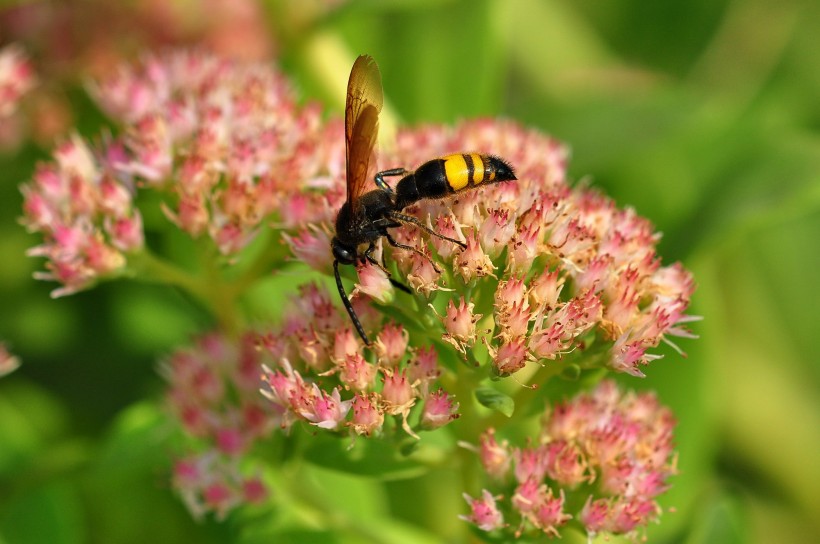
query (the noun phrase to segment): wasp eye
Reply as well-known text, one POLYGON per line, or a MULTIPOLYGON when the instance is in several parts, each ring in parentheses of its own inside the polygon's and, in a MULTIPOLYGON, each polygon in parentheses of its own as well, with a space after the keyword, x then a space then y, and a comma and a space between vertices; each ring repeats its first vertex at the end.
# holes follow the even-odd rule
POLYGON ((355 261, 355 251, 342 245, 342 244, 336 237, 331 242, 333 257, 342 264, 353 264, 355 261))

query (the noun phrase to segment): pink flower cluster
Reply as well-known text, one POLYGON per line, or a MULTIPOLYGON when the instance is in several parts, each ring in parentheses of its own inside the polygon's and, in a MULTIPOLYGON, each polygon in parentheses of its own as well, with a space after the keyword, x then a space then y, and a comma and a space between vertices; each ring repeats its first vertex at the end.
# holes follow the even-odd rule
POLYGON ((275 416, 268 403, 259 393, 259 374, 264 355, 256 347, 255 336, 247 334, 237 342, 218 334, 213 333, 199 338, 193 347, 175 352, 162 363, 161 370, 170 386, 167 398, 171 411, 189 439, 195 453, 176 461, 173 483, 192 513, 197 517, 212 511, 220 517, 239 504, 260 501, 266 496, 266 489, 258 476, 245 476, 239 468, 240 463, 256 442, 269 434, 274 427, 275 416))
POLYGON ((125 254, 143 249, 144 239, 141 214, 134 206, 134 187, 129 180, 118 175, 112 165, 121 150, 114 145, 108 148, 106 156, 95 156, 87 144, 76 135, 55 149, 54 162, 39 165, 31 182, 22 187, 25 214, 23 220, 29 231, 42 233, 44 243, 29 250, 27 255, 47 257, 46 272, 36 273, 35 278, 58 281, 63 286, 51 292, 54 297, 70 294, 88 287, 99 278, 113 275, 122 271, 126 263, 125 254))
MULTIPOLYGON (((443 201, 424 201, 405 210, 443 235, 466 242, 466 249, 407 227, 394 230, 394 238, 443 263, 443 274, 417 252, 385 247, 407 283, 422 295, 454 291, 439 314, 444 339, 464 354, 480 340, 487 345, 497 374, 512 375, 531 361, 553 360, 597 342, 608 349, 607 365, 615 370, 642 377, 641 366, 660 356, 647 352, 672 336, 691 336, 680 324, 693 319, 684 315, 695 286, 690 274, 679 264, 663 267, 654 249, 659 237, 648 221, 629 209, 618 209, 610 199, 583 187, 572 189, 566 181, 566 149, 554 139, 511 122, 480 120, 460 124, 453 129, 433 125, 400 131, 393 150, 379 155, 378 169, 402 166, 410 169, 436 156, 467 150, 501 155, 515 167, 518 181, 486 186, 443 201), (474 300, 486 296, 494 297, 492 321, 484 319, 487 327, 479 326, 474 300), (464 291, 471 291, 473 298, 465 298, 464 291)), ((298 233, 286 238, 295 256, 318 270, 327 271, 331 258, 326 249, 333 218, 320 209, 304 216, 298 233)), ((358 268, 359 282, 355 290, 385 305, 393 300, 393 287, 379 268, 366 264, 358 268)), ((326 195, 337 205, 344 188, 344 180, 336 176, 326 195)))
POLYGON ((61 283, 54 296, 69 294, 91 286, 98 279, 124 270, 128 253, 142 248, 144 237, 140 212, 132 205, 138 189, 163 193, 162 211, 171 222, 193 238, 207 237, 224 255, 235 256, 250 243, 271 218, 284 228, 305 223, 305 216, 330 221, 340 203, 324 194, 333 179, 342 179, 344 167, 344 140, 341 122, 324 124, 318 106, 298 107, 285 79, 266 65, 236 63, 197 51, 179 51, 147 58, 141 64, 125 66, 92 86, 92 92, 101 106, 121 127, 121 137, 105 140, 96 149, 75 135, 56 150, 53 163, 41 165, 30 182, 21 187, 25 197, 23 221, 31 231, 43 233, 44 243, 29 254, 48 258, 47 271, 36 276, 61 283))
POLYGON ((11 115, 17 110, 20 99, 33 88, 36 83, 36 79, 32 65, 21 47, 13 44, 0 48, 0 121, 11 115))
POLYGON ((511 447, 507 441, 498 442, 492 429, 483 435, 477 451, 488 477, 497 484, 511 490, 511 498, 499 505, 500 498, 484 490, 481 499, 467 498, 472 512, 463 518, 486 531, 505 528, 504 512, 518 520, 517 537, 532 527, 553 536, 560 536, 559 528, 573 518, 591 535, 599 533, 626 534, 645 526, 659 515, 661 510, 655 499, 668 488, 667 479, 676 473, 676 458, 673 448, 674 419, 669 409, 660 405, 653 393, 622 393, 613 381, 604 381, 593 392, 580 394, 570 401, 557 404, 544 418, 541 435, 535 443, 524 447, 511 447), (571 496, 574 504, 585 504, 580 510, 571 514, 565 510, 571 496))
POLYGON ((260 64, 241 64, 198 52, 183 51, 159 57, 148 57, 141 65, 126 67, 98 83, 93 90, 100 104, 109 115, 123 124, 128 157, 117 168, 140 178, 147 186, 167 190, 173 197, 164 210, 168 218, 192 237, 209 236, 223 254, 232 255, 243 249, 258 232, 264 221, 274 211, 285 225, 298 221, 304 207, 321 206, 321 198, 300 197, 297 204, 287 197, 298 189, 318 189, 327 185, 327 177, 343 170, 343 136, 338 126, 328 127, 321 120, 321 111, 316 105, 299 108, 286 80, 268 66, 260 64))
MULTIPOLYGON (((311 283, 300 288, 299 296, 294 299, 282 326, 260 338, 262 347, 277 364, 265 370, 263 377, 266 386, 263 391, 278 414, 280 426, 287 428, 299 420, 327 430, 368 436, 382 432, 387 417, 396 415, 406 433, 417 437, 416 430, 431 430, 442 426, 457 418, 458 404, 446 393, 433 385, 441 372, 434 348, 419 349, 408 347, 409 336, 404 329, 394 324, 388 324, 377 334, 373 349, 377 360, 371 361, 363 358, 361 341, 347 321, 347 315, 338 310, 327 291, 311 283), (411 410, 418 415, 411 418, 411 410)), ((379 316, 367 306, 359 303, 357 310, 365 326, 375 326, 379 316)))

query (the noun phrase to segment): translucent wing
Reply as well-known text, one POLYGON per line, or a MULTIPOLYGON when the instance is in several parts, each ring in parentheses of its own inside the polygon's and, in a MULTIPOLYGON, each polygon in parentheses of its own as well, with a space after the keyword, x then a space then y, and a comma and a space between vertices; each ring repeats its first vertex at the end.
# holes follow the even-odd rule
POLYGON ((377 65, 372 57, 363 54, 357 58, 351 71, 347 91, 345 114, 347 197, 353 212, 356 213, 359 198, 368 186, 368 173, 370 158, 378 135, 378 116, 383 106, 383 96, 380 73, 377 65))

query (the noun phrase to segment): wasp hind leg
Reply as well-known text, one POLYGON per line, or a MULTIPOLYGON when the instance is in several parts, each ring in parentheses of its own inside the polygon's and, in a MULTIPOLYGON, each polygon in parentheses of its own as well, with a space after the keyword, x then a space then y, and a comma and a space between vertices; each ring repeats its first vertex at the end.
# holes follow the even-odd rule
POLYGON ((344 306, 359 335, 367 346, 371 346, 371 343, 367 336, 361 323, 344 289, 338 268, 339 261, 335 259, 333 265, 336 284, 344 306))
POLYGON ((428 227, 422 223, 415 217, 397 212, 390 212, 389 217, 395 221, 406 224, 411 224, 428 233, 441 239, 446 240, 459 246, 463 249, 466 249, 467 245, 465 243, 441 234, 428 227))
POLYGON ((384 178, 390 176, 403 176, 409 173, 406 169, 402 168, 394 168, 376 173, 374 177, 374 182, 379 188, 388 192, 393 193, 393 189, 387 184, 384 178))
POLYGON ((431 257, 422 251, 415 247, 399 243, 388 234, 384 234, 386 238, 391 245, 400 249, 408 250, 416 253, 422 257, 429 261, 433 268, 437 273, 441 273, 441 271, 431 257))

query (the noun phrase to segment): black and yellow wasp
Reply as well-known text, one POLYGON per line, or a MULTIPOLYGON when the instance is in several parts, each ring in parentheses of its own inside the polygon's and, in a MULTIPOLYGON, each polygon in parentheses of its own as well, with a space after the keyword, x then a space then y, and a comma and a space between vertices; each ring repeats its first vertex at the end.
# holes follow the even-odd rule
MULTIPOLYGON (((372 256, 377 240, 384 237, 392 246, 416 252, 429 259, 420 249, 399 243, 392 237, 388 229, 408 224, 465 248, 462 242, 436 233, 413 216, 402 213, 405 208, 422 199, 439 199, 486 184, 516 179, 513 169, 503 160, 497 157, 475 153, 453 154, 428 161, 412 172, 399 167, 377 173, 374 179, 376 188, 366 192, 369 165, 378 130, 378 117, 383 105, 383 94, 379 69, 372 57, 364 55, 357 58, 352 68, 347 89, 345 117, 346 169, 347 198, 338 213, 336 221, 336 235, 331 241, 335 279, 343 303, 357 331, 366 344, 370 342, 344 290, 338 268, 339 264, 355 264, 357 260, 366 260, 387 272, 372 256), (383 179, 390 176, 403 176, 394 190, 383 179), (365 245, 366 249, 360 253, 359 248, 365 245)), ((409 293, 407 287, 391 279, 393 285, 409 293)))

